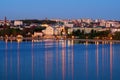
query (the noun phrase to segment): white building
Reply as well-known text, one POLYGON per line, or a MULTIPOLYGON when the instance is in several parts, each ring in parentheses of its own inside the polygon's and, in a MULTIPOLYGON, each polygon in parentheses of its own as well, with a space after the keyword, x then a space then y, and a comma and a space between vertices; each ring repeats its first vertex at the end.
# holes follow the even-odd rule
POLYGON ((54 34, 56 35, 60 35, 61 33, 61 28, 60 27, 56 27, 54 30, 54 34))
POLYGON ((106 26, 106 20, 99 20, 100 24, 100 26, 106 26))
POLYGON ((64 24, 65 27, 74 27, 74 23, 73 22, 69 22, 65 21, 64 24))
POLYGON ((49 26, 50 27, 46 27, 46 29, 42 31, 44 35, 52 36, 54 33, 54 28, 49 26))
POLYGON ((37 36, 42 37, 43 35, 43 33, 41 32, 34 32, 34 37, 39 37, 37 36))
POLYGON ((14 26, 19 26, 23 25, 23 22, 21 21, 14 21, 14 26))
POLYGON ((93 23, 93 20, 88 18, 89 19, 82 19, 82 23, 83 22, 90 24, 92 21, 93 23))

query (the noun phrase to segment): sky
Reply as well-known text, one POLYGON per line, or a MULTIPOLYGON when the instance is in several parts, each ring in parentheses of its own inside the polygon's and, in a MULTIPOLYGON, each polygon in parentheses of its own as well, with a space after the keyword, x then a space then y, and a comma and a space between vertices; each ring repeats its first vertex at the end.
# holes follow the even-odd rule
POLYGON ((0 0, 0 19, 4 19, 5 16, 9 19, 13 20, 18 19, 44 19, 46 18, 51 19, 55 18, 64 19, 76 19, 83 18, 100 19, 105 19, 120 20, 120 0, 0 0))

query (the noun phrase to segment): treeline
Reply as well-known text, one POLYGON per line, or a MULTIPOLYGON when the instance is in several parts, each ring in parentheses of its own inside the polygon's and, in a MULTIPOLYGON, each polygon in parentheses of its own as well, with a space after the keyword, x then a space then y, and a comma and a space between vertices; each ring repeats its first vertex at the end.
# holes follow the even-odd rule
POLYGON ((57 22, 56 21, 48 20, 21 20, 19 21, 23 21, 24 24, 28 24, 28 25, 33 23, 40 24, 56 24, 57 22))
POLYGON ((3 37, 6 35, 11 36, 12 35, 13 36, 22 35, 24 37, 31 37, 33 33, 34 35, 34 32, 43 32, 41 31, 45 29, 45 27, 38 26, 38 27, 24 28, 22 30, 20 29, 8 28, 1 30, 0 31, 0 36, 4 36, 3 37))
POLYGON ((77 31, 74 30, 71 35, 75 36, 75 38, 82 39, 87 39, 85 38, 92 39, 97 39, 95 38, 102 39, 111 39, 111 38, 115 40, 120 40, 120 32, 115 32, 114 34, 110 32, 112 31, 108 30, 104 31, 99 31, 91 30, 91 32, 89 33, 85 33, 85 31, 83 30, 75 30, 77 31))
POLYGON ((115 32, 114 36, 113 34, 113 39, 118 40, 120 40, 120 32, 115 32))

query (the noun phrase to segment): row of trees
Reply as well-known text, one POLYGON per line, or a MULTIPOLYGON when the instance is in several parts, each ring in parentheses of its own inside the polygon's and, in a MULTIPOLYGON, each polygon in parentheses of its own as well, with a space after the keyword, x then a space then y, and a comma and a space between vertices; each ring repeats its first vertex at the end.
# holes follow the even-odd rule
POLYGON ((98 38, 101 39, 110 39, 112 36, 112 39, 116 40, 120 40, 120 32, 115 32, 113 35, 110 30, 103 31, 99 31, 91 30, 91 32, 89 33, 85 33, 85 31, 83 30, 75 30, 77 31, 73 31, 71 35, 75 36, 76 38, 83 39, 87 39, 85 38, 92 39, 98 38))
POLYGON ((43 32, 41 31, 45 29, 45 27, 42 27, 38 26, 38 27, 24 28, 21 30, 19 28, 17 29, 7 27, 7 28, 0 30, 0 36, 6 36, 4 35, 12 36, 10 35, 14 36, 21 35, 25 37, 31 37, 33 33, 34 35, 34 32, 43 32))
POLYGON ((118 40, 120 40, 120 32, 115 32, 114 36, 113 34, 113 39, 118 40))
MULTIPOLYGON (((22 23, 29 25, 33 23, 38 24, 56 24, 57 22, 56 21, 48 20, 20 20, 24 22, 22 23)), ((12 22, 14 22, 13 20, 12 22)))

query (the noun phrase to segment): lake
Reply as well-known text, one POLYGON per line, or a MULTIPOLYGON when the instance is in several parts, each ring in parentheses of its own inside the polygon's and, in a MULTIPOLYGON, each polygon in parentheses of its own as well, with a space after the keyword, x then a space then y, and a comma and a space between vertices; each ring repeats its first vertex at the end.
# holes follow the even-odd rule
POLYGON ((76 41, 70 40, 61 40, 57 41, 53 40, 45 40, 37 42, 26 41, 18 43, 19 42, 8 42, 0 41, 0 80, 119 80, 120 78, 120 44, 118 43, 104 44, 92 44, 76 43, 76 41))

